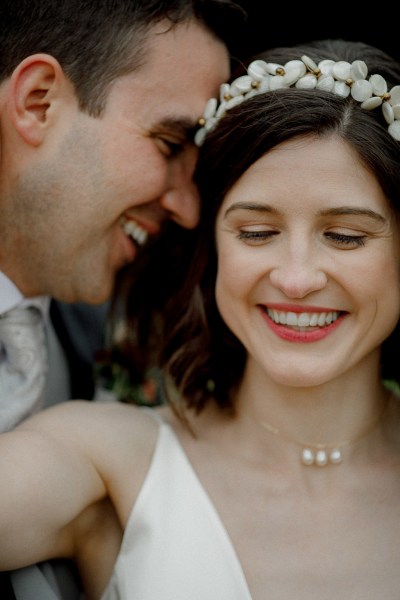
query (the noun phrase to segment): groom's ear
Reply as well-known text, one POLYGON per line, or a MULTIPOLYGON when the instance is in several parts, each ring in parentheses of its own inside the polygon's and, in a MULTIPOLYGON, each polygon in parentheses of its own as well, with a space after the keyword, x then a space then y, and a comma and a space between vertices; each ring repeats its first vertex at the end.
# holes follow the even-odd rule
POLYGON ((33 146, 39 146, 45 137, 47 132, 63 109, 65 103, 70 101, 74 96, 73 87, 65 75, 58 61, 50 55, 44 54, 35 54, 24 59, 16 68, 11 76, 7 104, 9 117, 15 129, 25 142, 33 146))

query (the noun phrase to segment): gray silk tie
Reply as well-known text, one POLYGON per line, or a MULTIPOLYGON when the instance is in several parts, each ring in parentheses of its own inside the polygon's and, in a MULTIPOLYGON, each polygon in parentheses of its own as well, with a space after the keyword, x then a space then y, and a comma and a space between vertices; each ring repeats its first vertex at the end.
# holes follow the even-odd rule
POLYGON ((47 368, 47 357, 46 338, 43 318, 39 309, 35 307, 16 307, 0 316, 0 432, 4 432, 14 428, 17 424, 42 408, 47 368))

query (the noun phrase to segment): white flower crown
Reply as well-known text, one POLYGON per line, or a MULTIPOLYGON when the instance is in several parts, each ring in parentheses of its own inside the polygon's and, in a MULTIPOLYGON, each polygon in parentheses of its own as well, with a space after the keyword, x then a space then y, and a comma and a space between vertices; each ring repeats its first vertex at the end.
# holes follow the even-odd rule
POLYGON ((231 84, 225 83, 220 86, 220 104, 216 98, 212 98, 207 102, 203 115, 199 121, 200 128, 196 133, 194 140, 197 146, 201 146, 208 132, 215 128, 218 121, 231 109, 252 96, 277 89, 294 87, 307 90, 321 89, 346 98, 350 93, 354 100, 361 103, 362 109, 371 110, 382 105, 383 116, 388 124, 388 132, 395 140, 400 141, 400 84, 394 87, 388 92, 386 80, 380 75, 371 75, 367 80, 368 70, 365 62, 358 60, 351 63, 344 61, 323 60, 317 64, 305 55, 299 60, 291 60, 283 66, 273 63, 268 63, 262 60, 255 60, 248 67, 248 74, 237 78, 231 84))

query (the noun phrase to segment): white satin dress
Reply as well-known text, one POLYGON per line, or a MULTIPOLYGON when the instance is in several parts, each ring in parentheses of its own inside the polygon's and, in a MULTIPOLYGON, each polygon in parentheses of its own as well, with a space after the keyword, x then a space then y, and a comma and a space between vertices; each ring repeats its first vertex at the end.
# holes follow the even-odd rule
POLYGON ((251 600, 251 596, 240 564, 230 539, 210 499, 201 484, 174 432, 168 424, 161 422, 158 437, 150 467, 127 524, 120 551, 113 574, 101 600, 251 600))

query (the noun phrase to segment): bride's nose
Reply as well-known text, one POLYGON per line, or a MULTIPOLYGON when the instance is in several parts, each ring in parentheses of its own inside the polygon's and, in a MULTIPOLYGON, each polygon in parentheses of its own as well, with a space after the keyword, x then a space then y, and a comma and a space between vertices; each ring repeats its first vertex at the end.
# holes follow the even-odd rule
POLYGON ((319 258, 317 250, 311 251, 305 248, 301 249, 298 248, 282 250, 279 256, 278 263, 271 269, 269 277, 272 284, 279 289, 289 298, 303 298, 315 291, 321 290, 327 284, 328 278, 319 258))

